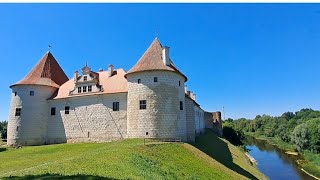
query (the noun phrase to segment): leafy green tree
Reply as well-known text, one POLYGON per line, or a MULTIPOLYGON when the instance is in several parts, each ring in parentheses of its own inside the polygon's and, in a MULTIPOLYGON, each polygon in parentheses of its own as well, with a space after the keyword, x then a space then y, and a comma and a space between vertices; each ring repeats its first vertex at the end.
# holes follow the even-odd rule
POLYGON ((2 139, 6 139, 7 137, 7 128, 8 122, 6 121, 2 121, 4 122, 0 122, 0 135, 2 139))
POLYGON ((287 120, 293 119, 292 118, 296 115, 292 112, 287 112, 283 113, 281 117, 287 120))
POLYGON ((291 140, 296 147, 298 151, 309 150, 312 152, 316 153, 320 152, 320 118, 315 118, 317 119, 312 119, 305 122, 295 127, 291 137, 291 140))

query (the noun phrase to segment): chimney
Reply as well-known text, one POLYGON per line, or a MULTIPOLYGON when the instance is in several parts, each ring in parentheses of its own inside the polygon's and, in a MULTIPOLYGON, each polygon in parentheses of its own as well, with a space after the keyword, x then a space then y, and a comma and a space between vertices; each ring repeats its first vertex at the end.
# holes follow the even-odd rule
POLYGON ((184 90, 185 88, 185 94, 189 93, 188 92, 187 86, 186 84, 184 90))
POLYGON ((114 67, 111 63, 109 66, 108 73, 109 77, 111 77, 113 73, 114 69, 114 67))
POLYGON ((99 72, 103 72, 103 68, 101 68, 100 67, 99 72))
POLYGON ((74 80, 76 83, 79 76, 78 71, 75 71, 74 74, 74 80))
POLYGON ((162 51, 162 58, 165 65, 168 66, 170 65, 170 58, 169 51, 170 47, 166 46, 165 45, 162 51))
POLYGON ((193 100, 196 101, 196 94, 194 92, 193 96, 193 100))

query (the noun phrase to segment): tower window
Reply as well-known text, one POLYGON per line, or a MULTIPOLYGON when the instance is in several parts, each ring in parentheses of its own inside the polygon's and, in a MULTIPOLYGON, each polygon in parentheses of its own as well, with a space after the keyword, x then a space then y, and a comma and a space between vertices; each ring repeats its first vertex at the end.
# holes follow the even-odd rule
POLYGON ((142 83, 141 82, 141 79, 138 79, 138 84, 142 83))
POLYGON ((87 76, 84 76, 84 81, 87 81, 87 76))
POLYGON ((154 77, 154 82, 158 82, 158 78, 156 77, 154 77))
POLYGON ((146 100, 140 100, 140 109, 146 109, 146 100))
POLYGON ((119 102, 113 102, 113 111, 119 111, 119 102))
POLYGON ((56 113, 56 109, 57 108, 53 107, 51 109, 51 116, 54 116, 56 113))
POLYGON ((78 87, 78 93, 81 93, 81 87, 78 87))
POLYGON ((183 110, 183 103, 184 102, 180 101, 180 110, 183 110))
POLYGON ((70 107, 69 106, 65 106, 65 114, 69 114, 70 107))
POLYGON ((21 108, 16 108, 15 116, 20 116, 21 114, 21 108))
POLYGON ((17 96, 17 92, 14 92, 14 96, 17 96))
POLYGON ((179 85, 180 87, 181 83, 179 80, 179 85))
POLYGON ((87 92, 87 86, 83 86, 83 92, 87 92))
POLYGON ((90 86, 92 85, 88 86, 88 92, 91 92, 92 90, 92 86, 90 86))
POLYGON ((34 91, 30 91, 30 96, 34 96, 34 91))

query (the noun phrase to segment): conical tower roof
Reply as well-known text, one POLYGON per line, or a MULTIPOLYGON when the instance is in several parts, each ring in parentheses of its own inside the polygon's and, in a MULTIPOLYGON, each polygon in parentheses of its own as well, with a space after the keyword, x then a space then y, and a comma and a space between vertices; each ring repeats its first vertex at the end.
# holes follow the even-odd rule
POLYGON ((178 69, 173 63, 171 59, 170 60, 170 64, 169 66, 165 65, 162 59, 162 53, 163 47, 160 42, 158 38, 155 38, 154 40, 146 51, 140 59, 134 66, 134 67, 130 69, 126 75, 133 73, 145 71, 160 70, 170 71, 175 72, 183 76, 187 82, 187 77, 180 71, 178 69))
POLYGON ((68 81, 68 78, 56 60, 51 53, 51 52, 48 51, 42 58, 38 63, 25 78, 11 86, 9 87, 20 85, 41 85, 54 87, 59 88, 60 86, 61 85, 67 81, 68 81))

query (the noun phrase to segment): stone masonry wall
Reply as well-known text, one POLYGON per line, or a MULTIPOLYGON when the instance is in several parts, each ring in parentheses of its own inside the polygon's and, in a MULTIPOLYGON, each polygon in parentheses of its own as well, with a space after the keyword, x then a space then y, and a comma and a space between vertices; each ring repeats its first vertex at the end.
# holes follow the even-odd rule
POLYGON ((121 139, 127 137, 127 93, 119 93, 115 94, 94 95, 56 100, 50 100, 49 114, 51 107, 56 107, 56 116, 50 116, 48 127, 48 143, 56 143, 86 141, 108 141, 121 139), (113 102, 119 102, 119 111, 113 111, 113 102), (69 114, 65 114, 65 106, 69 106, 70 108, 69 114))
POLYGON ((195 140, 195 128, 196 130, 195 123, 195 113, 194 108, 195 104, 194 104, 193 100, 187 97, 185 98, 186 104, 186 113, 187 129, 187 140, 190 142, 194 142, 195 140))
POLYGON ((223 135, 222 131, 222 127, 221 112, 217 111, 218 112, 205 112, 204 114, 205 124, 206 128, 212 129, 218 136, 222 136, 223 135))
POLYGON ((8 129, 8 136, 7 145, 17 145, 15 144, 23 145, 40 145, 46 143, 47 130, 48 116, 48 106, 47 99, 51 97, 54 92, 55 92, 56 88, 51 87, 47 86, 24 85, 12 86, 11 104, 9 116, 8 129), (15 116, 16 108, 21 108, 21 116, 15 116), (34 92, 33 96, 30 95, 30 91, 34 92), (15 97, 15 92, 17 93, 15 97))
POLYGON ((128 83, 128 137, 131 138, 151 137, 162 138, 180 138, 184 141, 187 141, 186 125, 186 110, 184 88, 184 78, 179 74, 167 71, 148 71, 142 72, 127 75, 128 83), (140 110, 139 105, 140 100, 147 100, 147 109, 143 110, 140 110), (180 110, 180 100, 183 104, 183 110, 180 110), (157 77, 158 82, 154 82, 154 77, 157 77), (138 84, 138 79, 142 80, 140 84, 138 84), (149 134, 146 136, 146 131, 149 134), (180 86, 178 85, 180 80, 180 86))

